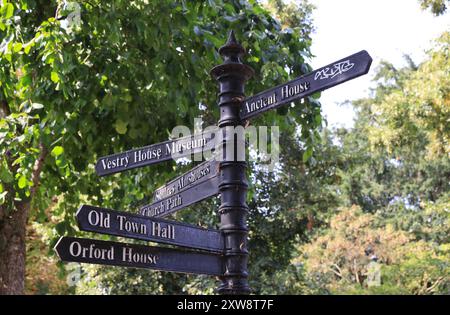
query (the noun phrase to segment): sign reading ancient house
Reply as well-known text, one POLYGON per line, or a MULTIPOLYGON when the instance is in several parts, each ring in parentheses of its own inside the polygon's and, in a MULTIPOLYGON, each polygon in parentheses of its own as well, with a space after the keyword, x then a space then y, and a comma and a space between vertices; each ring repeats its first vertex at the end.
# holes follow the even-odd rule
POLYGON ((372 59, 368 53, 364 50, 340 60, 281 85, 259 93, 246 99, 241 110, 241 119, 249 119, 260 114, 272 109, 275 109, 298 99, 305 97, 332 87, 365 74, 369 71, 372 59))

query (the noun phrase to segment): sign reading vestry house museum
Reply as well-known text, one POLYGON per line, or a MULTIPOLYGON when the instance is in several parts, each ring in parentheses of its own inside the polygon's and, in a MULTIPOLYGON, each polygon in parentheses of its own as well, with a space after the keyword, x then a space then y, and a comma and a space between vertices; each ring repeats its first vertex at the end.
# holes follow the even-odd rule
MULTIPOLYGON (((219 140, 225 159, 206 161, 154 191, 152 203, 141 207, 139 215, 86 205, 81 206, 76 215, 80 230, 191 248, 195 251, 68 237, 62 237, 54 248, 62 261, 100 264, 219 276, 221 283, 217 292, 227 294, 246 294, 251 292, 248 283, 247 262, 248 258, 247 241, 248 229, 246 221, 249 210, 246 201, 248 184, 245 173, 246 163, 227 153, 226 147, 238 145, 231 139, 217 139, 214 132, 171 140, 103 157, 96 162, 95 170, 100 177, 177 158, 214 149, 219 140), (218 210, 221 224, 219 230, 206 229, 183 223, 166 220, 160 218, 220 193, 221 203, 218 210)), ((253 74, 253 70, 239 60, 245 51, 231 32, 226 45, 220 48, 219 52, 224 58, 224 62, 211 70, 211 74, 219 83, 219 95, 220 117, 218 125, 220 134, 225 134, 226 126, 244 126, 246 120, 268 111, 368 73, 372 59, 366 51, 359 52, 281 85, 268 89, 248 98, 244 97, 244 84, 253 74)))
POLYGON ((201 152, 206 149, 212 150, 214 147, 214 132, 196 135, 170 140, 160 143, 132 150, 99 158, 95 167, 96 171, 99 176, 104 176, 132 169, 170 160, 175 156, 181 157, 201 152))

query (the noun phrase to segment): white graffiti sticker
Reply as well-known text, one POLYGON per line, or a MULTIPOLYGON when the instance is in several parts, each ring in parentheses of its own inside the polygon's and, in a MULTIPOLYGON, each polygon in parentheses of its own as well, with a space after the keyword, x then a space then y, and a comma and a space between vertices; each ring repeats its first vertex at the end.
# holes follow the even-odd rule
POLYGON ((345 61, 337 63, 330 67, 327 67, 318 71, 315 75, 314 80, 332 79, 333 78, 348 71, 353 68, 354 64, 355 63, 350 63, 350 59, 345 61))

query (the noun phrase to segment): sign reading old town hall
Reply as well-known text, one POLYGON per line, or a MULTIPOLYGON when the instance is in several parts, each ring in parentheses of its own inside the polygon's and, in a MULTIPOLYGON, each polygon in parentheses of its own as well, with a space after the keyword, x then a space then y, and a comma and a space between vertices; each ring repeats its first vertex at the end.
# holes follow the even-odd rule
POLYGON ((217 252, 221 252, 223 248, 223 238, 219 230, 205 229, 200 227, 179 222, 153 218, 144 217, 140 215, 91 206, 82 205, 76 215, 78 225, 81 230, 103 234, 119 236, 129 238, 168 244, 217 252))

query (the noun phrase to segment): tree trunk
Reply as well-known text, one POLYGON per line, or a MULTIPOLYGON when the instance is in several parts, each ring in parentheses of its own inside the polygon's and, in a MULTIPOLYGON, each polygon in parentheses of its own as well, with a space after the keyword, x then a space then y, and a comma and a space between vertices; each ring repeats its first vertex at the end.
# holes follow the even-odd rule
POLYGON ((24 294, 25 266, 25 248, 26 226, 30 203, 29 201, 22 203, 17 203, 16 208, 9 214, 2 213, 3 218, 0 218, 0 294, 24 294))
MULTIPOLYGON (((0 207, 0 295, 11 294, 24 294, 25 282, 26 246, 26 228, 31 202, 40 184, 40 177, 43 165, 48 152, 45 146, 41 143, 39 147, 40 151, 39 158, 35 161, 32 174, 32 180, 33 184, 31 191, 30 198, 25 201, 14 203, 15 209, 5 209, 5 207, 0 207)), ((10 195, 14 195, 14 190, 10 187, 10 195)), ((14 167, 10 166, 11 170, 14 167)))

